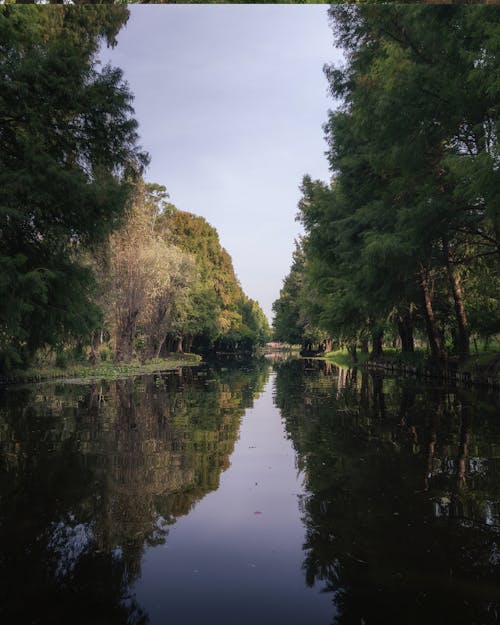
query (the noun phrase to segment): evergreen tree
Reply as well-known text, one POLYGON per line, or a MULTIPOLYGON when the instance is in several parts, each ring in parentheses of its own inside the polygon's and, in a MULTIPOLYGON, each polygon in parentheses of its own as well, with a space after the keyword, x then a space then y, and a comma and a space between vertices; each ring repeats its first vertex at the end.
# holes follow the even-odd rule
POLYGON ((80 261, 81 251, 93 247, 119 225, 126 209, 131 181, 147 162, 147 157, 137 146, 137 123, 133 118, 132 97, 119 69, 108 66, 97 70, 97 52, 103 41, 113 46, 117 32, 129 17, 126 7, 19 7, 5 4, 0 10, 0 369, 6 370, 30 359, 38 348, 45 345, 55 346, 70 337, 88 335, 98 321, 99 312, 91 302, 92 274, 80 261))

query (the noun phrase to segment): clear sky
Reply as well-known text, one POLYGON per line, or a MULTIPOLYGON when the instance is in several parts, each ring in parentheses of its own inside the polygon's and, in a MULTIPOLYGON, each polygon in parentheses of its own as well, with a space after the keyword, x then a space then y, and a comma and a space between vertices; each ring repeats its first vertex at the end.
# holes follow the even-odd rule
POLYGON ((300 225, 295 221, 301 179, 304 173, 327 181, 329 175, 325 154, 326 146, 322 127, 332 103, 322 65, 339 59, 328 22, 326 5, 143 5, 130 7, 131 14, 127 26, 119 33, 117 48, 102 51, 101 59, 121 67, 135 97, 134 105, 143 147, 151 154, 151 160, 146 179, 166 185, 172 202, 179 208, 202 216, 217 229, 222 244, 232 256, 235 271, 246 294, 259 302, 271 321, 271 303, 278 297, 282 282, 290 267, 294 239, 300 232, 300 225))

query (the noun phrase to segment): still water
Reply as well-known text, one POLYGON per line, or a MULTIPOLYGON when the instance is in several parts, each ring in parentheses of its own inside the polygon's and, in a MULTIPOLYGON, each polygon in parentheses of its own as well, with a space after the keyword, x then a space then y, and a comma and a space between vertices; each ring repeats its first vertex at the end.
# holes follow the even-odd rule
POLYGON ((232 623, 268 625, 489 624, 500 620, 500 397, 496 391, 456 389, 352 371, 347 373, 321 362, 297 360, 275 364, 258 359, 248 363, 196 367, 157 375, 97 384, 43 384, 5 389, 0 394, 0 617, 2 623, 223 625, 232 623))

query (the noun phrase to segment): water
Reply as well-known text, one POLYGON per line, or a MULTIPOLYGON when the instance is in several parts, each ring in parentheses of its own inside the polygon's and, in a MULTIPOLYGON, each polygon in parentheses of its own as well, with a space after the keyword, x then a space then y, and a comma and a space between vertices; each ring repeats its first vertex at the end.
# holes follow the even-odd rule
POLYGON ((258 360, 243 364, 193 368, 130 380, 90 385, 43 384, 5 390, 0 397, 0 617, 4 623, 105 623, 289 625, 298 624, 497 623, 500 611, 500 399, 497 392, 452 389, 340 370, 322 363, 297 360, 274 365, 258 360))

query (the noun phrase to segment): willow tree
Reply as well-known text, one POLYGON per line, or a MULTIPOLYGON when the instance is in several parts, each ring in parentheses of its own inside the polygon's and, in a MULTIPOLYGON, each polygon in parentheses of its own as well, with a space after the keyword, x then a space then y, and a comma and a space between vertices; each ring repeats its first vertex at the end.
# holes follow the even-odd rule
POLYGON ((156 222, 169 207, 165 200, 167 196, 164 187, 140 182, 137 186, 126 223, 118 230, 111 234, 103 248, 96 269, 101 287, 99 303, 104 310, 108 327, 111 332, 116 361, 130 360, 135 353, 144 357, 158 357, 168 334, 172 331, 176 319, 175 310, 184 303, 188 294, 196 279, 195 265, 191 256, 163 238, 155 227, 156 222), (136 349, 136 342, 145 343, 136 349))
POLYGON ((128 19, 126 7, 22 7, 5 5, 0 8, 0 365, 3 371, 29 360, 40 346, 54 346, 72 336, 86 336, 97 322, 98 312, 91 302, 92 274, 80 261, 80 252, 93 246, 119 225, 125 210, 131 182, 148 160, 137 146, 137 122, 133 119, 132 96, 119 69, 109 66, 99 67, 97 56, 101 44, 115 45, 117 33, 128 19))

